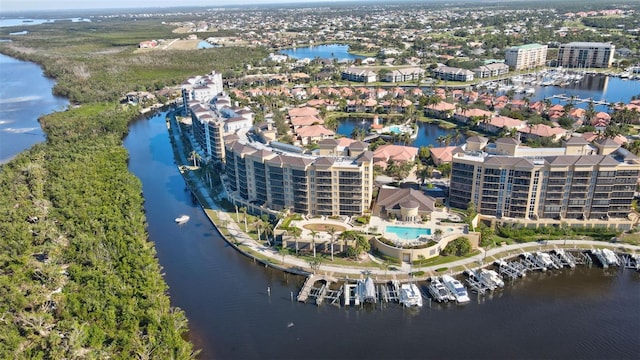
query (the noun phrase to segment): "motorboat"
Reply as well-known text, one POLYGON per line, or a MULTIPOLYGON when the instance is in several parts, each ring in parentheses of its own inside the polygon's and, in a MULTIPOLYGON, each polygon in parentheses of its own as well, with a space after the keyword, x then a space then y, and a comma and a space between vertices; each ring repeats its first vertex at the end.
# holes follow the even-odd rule
POLYGON ((433 299, 439 302, 446 302, 455 300, 455 298, 447 288, 442 283, 439 278, 435 277, 431 279, 431 281, 428 287, 429 292, 433 299))
POLYGON ((556 255, 562 262, 571 268, 575 268, 575 263, 572 258, 568 256, 566 252, 562 249, 554 249, 554 251, 556 255))
POLYGON ((486 284, 492 284, 493 286, 500 287, 500 288, 504 287, 504 282, 502 278, 496 271, 487 269, 480 269, 478 273, 480 280, 486 284))
POLYGON ((609 266, 619 266, 619 262, 616 255, 615 254, 612 250, 605 248, 601 251, 603 256, 607 262, 609 266))
POLYGON ((548 253, 542 252, 536 252, 536 257, 538 260, 545 268, 549 269, 554 268, 558 268, 558 267, 553 261, 548 253))
POLYGON ((373 279, 368 277, 363 280, 359 280, 357 285, 357 289, 361 302, 372 303, 377 303, 377 295, 375 285, 373 279))
POLYGON ((189 221, 190 217, 187 215, 182 215, 179 217, 175 218, 175 222, 178 223, 184 223, 188 221, 189 221))
POLYGON ((453 295, 458 303, 465 303, 470 301, 467 291, 463 284, 459 281, 448 275, 443 275, 442 280, 444 284, 449 290, 453 295))
POLYGON ((411 283, 401 284, 400 291, 400 302, 403 306, 408 307, 414 307, 412 306, 422 307, 423 303, 422 296, 416 284, 411 283))

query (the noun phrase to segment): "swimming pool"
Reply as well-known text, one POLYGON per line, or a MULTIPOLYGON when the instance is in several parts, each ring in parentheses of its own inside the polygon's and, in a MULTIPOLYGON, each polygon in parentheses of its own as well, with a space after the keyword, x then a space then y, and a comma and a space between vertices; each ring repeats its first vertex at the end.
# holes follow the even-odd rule
POLYGON ((431 229, 429 228, 403 227, 405 226, 386 226, 385 232, 390 233, 396 234, 400 239, 415 239, 423 235, 431 235, 431 229))
POLYGON ((391 126, 390 128, 389 126, 389 131, 396 134, 400 134, 402 131, 400 127, 398 126, 391 126))

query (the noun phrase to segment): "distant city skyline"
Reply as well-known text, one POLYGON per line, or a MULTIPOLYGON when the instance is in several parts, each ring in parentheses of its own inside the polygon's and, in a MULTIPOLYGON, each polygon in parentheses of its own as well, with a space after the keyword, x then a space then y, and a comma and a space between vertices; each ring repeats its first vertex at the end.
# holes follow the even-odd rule
POLYGON ((184 0, 177 2, 174 0, 141 0, 133 2, 129 0, 111 0, 107 2, 97 2, 82 0, 59 0, 55 1, 47 0, 2 0, 0 3, 0 16, 7 12, 11 12, 49 10, 76 10, 99 9, 136 8, 160 8, 183 7, 215 7, 235 5, 251 5, 287 3, 330 2, 335 0, 248 0, 237 1, 231 0, 223 0, 219 1, 213 0, 184 0))

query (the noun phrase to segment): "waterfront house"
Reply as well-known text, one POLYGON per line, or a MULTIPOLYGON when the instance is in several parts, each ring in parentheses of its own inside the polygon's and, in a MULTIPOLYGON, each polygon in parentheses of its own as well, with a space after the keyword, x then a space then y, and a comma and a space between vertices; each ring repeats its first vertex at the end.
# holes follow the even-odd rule
POLYGON ((329 138, 333 138, 335 136, 335 132, 326 128, 322 125, 314 125, 310 126, 307 126, 294 129, 295 134, 297 135, 300 140, 302 145, 307 145, 312 143, 318 141, 329 138))
POLYGON ((429 148, 430 154, 431 154, 431 158, 436 166, 446 163, 451 163, 454 153, 462 150, 457 146, 447 146, 443 147, 439 147, 429 148))

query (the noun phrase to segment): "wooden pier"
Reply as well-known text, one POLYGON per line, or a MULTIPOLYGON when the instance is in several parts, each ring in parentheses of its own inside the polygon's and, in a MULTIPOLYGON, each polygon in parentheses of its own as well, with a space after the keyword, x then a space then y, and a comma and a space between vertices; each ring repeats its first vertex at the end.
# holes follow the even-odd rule
POLYGON ((609 106, 612 104, 604 100, 595 100, 592 98, 583 98, 567 96, 564 94, 558 94, 556 95, 551 96, 544 98, 550 100, 554 99, 558 99, 562 101, 568 102, 579 103, 592 103, 596 106, 600 105, 609 106))
POLYGON ((332 303, 335 302, 335 295, 334 291, 329 289, 330 284, 338 281, 337 279, 326 275, 322 275, 312 274, 306 279, 304 284, 302 288, 297 297, 298 302, 306 302, 309 297, 315 298, 317 306, 321 304, 327 294, 331 295, 332 303), (319 281, 325 281, 320 287, 315 287, 315 283, 319 281))

